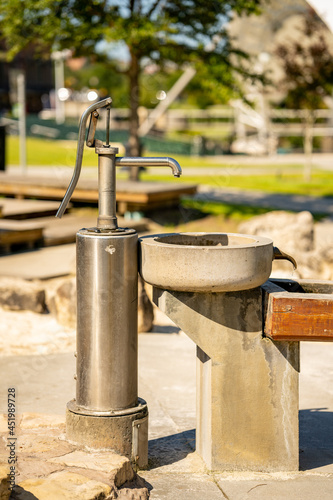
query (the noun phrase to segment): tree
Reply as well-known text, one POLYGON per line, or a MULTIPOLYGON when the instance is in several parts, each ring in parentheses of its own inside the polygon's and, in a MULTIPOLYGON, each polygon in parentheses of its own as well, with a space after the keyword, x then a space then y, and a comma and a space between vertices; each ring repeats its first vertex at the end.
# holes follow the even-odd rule
POLYGON ((297 39, 291 39, 277 46, 276 54, 280 61, 284 74, 280 82, 280 88, 286 92, 286 96, 281 104, 287 108, 303 110, 304 136, 304 151, 307 159, 304 171, 304 179, 309 182, 311 178, 311 158, 313 147, 313 128, 315 120, 315 110, 326 107, 325 98, 331 97, 333 86, 333 42, 330 34, 313 10, 309 10, 308 14, 302 22, 296 35, 297 39))
MULTIPOLYGON (((239 90, 238 81, 234 74, 234 70, 246 74, 241 61, 247 56, 244 52, 233 48, 227 30, 227 23, 235 13, 239 15, 258 12, 260 0, 84 0, 2 0, 0 6, 0 30, 6 41, 8 49, 8 57, 13 57, 29 43, 34 43, 41 51, 50 50, 72 49, 76 55, 96 55, 101 53, 101 47, 107 48, 106 42, 118 42, 119 53, 124 45, 129 56, 126 70, 113 62, 113 68, 124 72, 129 82, 130 134, 129 144, 131 156, 138 156, 140 149, 139 138, 137 132, 139 124, 138 109, 140 98, 140 77, 146 65, 154 63, 161 69, 167 64, 174 63, 179 67, 188 64, 194 65, 197 69, 197 81, 203 92, 222 92, 223 85, 239 90)), ((113 59, 117 59, 117 55, 113 55, 113 59)))

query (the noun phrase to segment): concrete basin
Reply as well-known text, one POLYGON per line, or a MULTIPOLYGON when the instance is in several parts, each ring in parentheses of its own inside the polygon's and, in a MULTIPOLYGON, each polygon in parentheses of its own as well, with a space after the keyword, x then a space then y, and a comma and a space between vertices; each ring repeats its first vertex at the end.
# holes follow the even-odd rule
POLYGON ((251 289, 261 285, 269 278, 274 257, 273 241, 267 237, 227 233, 171 233, 146 236, 139 239, 140 247, 139 267, 141 276, 147 283, 163 289, 192 292, 225 292, 251 289))

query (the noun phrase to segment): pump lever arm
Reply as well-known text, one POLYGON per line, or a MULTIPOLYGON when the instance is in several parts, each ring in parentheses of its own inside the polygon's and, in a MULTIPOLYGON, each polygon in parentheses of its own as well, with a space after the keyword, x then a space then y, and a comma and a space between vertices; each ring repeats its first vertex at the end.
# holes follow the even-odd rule
POLYGON ((65 211, 75 188, 79 179, 81 171, 86 129, 87 120, 91 114, 98 109, 103 108, 109 106, 112 102, 111 96, 105 99, 93 104, 86 109, 82 115, 80 121, 78 142, 75 167, 73 175, 67 190, 63 199, 56 214, 56 217, 61 218, 65 211))

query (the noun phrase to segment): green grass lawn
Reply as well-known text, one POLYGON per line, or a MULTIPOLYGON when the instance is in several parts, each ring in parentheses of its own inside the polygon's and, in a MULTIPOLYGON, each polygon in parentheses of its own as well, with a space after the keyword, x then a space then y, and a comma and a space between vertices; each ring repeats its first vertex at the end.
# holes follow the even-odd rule
MULTIPOLYGON (((333 196, 333 172, 324 171, 313 169, 312 181, 308 183, 304 182, 302 168, 293 164, 277 166, 272 164, 260 165, 260 169, 266 174, 260 175, 251 174, 250 170, 259 166, 252 164, 241 165, 242 169, 249 168, 249 175, 237 175, 237 166, 228 164, 218 163, 214 157, 190 157, 177 155, 177 159, 183 168, 183 174, 180 179, 174 179, 170 172, 162 176, 155 176, 145 171, 141 176, 142 180, 173 182, 183 182, 208 185, 218 188, 234 188, 254 190, 260 190, 273 193, 298 194, 317 196, 333 196), (208 167, 215 167, 226 168, 227 171, 221 174, 205 175, 203 170, 208 167), (203 175, 190 177, 186 173, 186 167, 200 167, 203 171, 203 175)), ((68 167, 74 168, 76 156, 76 141, 60 141, 44 140, 28 137, 27 142, 27 161, 28 165, 68 167)), ((11 136, 7 137, 7 165, 19 165, 19 146, 18 137, 11 136)), ((85 148, 83 159, 83 166, 97 166, 97 159, 94 150, 89 148, 85 148)), ((123 177, 127 175, 120 171, 117 176, 123 177)), ((147 156, 155 154, 146 152, 147 156)))
MULTIPOLYGON (((290 175, 286 173, 278 177, 275 175, 270 175, 226 176, 228 175, 186 176, 186 171, 181 178, 183 182, 192 183, 203 185, 209 185, 216 188, 233 188, 263 191, 273 193, 303 195, 316 196, 320 197, 325 196, 333 196, 333 173, 317 171, 314 169, 311 183, 304 182, 302 174, 296 175, 290 175)), ((169 176, 154 176, 144 172, 141 177, 144 180, 148 180, 168 182, 174 182, 173 178, 169 176)))
MULTIPOLYGON (((77 145, 76 141, 54 141, 46 139, 40 139, 28 137, 26 143, 27 149, 26 153, 28 166, 38 165, 43 166, 60 166, 67 167, 75 165, 76 153, 76 149, 77 145)), ((19 165, 19 139, 15 136, 8 136, 6 142, 6 163, 9 165, 19 165)), ((96 156, 94 150, 89 148, 85 148, 83 163, 84 166, 96 165, 96 156)))

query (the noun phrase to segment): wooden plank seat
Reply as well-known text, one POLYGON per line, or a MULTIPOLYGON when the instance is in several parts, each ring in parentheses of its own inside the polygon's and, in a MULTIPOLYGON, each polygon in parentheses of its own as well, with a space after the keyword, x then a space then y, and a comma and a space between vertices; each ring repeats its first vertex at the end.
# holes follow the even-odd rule
POLYGON ((273 340, 278 341, 333 341, 333 281, 302 280, 271 279, 261 286, 264 294, 264 334, 273 340))

